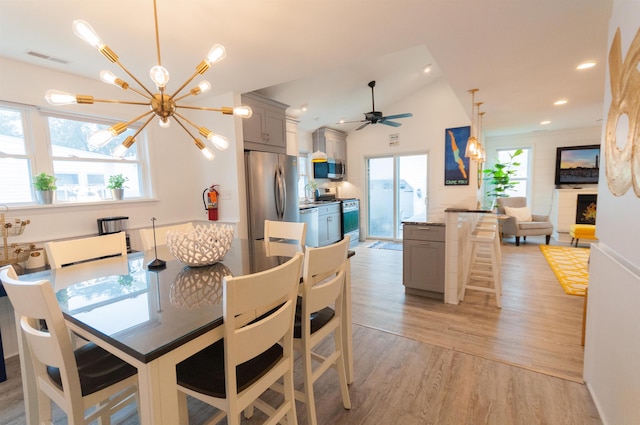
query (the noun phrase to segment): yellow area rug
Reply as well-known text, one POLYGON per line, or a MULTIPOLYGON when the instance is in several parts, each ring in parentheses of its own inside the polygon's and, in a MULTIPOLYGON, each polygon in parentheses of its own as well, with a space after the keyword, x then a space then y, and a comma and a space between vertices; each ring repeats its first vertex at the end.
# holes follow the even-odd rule
POLYGON ((541 250, 558 279, 566 294, 584 296, 589 281, 588 264, 590 249, 558 246, 540 245, 541 250))

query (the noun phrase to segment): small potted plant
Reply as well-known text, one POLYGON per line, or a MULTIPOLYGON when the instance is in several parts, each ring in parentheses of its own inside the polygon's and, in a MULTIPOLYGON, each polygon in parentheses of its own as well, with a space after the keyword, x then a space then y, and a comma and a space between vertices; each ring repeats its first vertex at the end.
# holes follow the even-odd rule
POLYGON ((55 191, 57 187, 54 182, 58 179, 57 178, 44 172, 33 176, 32 182, 34 186, 37 202, 40 204, 49 204, 53 203, 55 196, 55 191))
POLYGON ((107 188, 111 189, 112 195, 113 200, 122 200, 125 188, 124 183, 129 180, 128 177, 124 177, 121 173, 116 175, 109 176, 107 188))

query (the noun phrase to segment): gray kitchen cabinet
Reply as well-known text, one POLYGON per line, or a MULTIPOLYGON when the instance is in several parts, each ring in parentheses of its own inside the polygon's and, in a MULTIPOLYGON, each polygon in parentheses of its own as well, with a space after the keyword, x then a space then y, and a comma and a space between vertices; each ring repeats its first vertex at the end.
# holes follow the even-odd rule
POLYGON ((313 151, 320 151, 326 153, 329 158, 346 162, 346 133, 329 128, 322 127, 314 131, 312 135, 313 147, 313 151))
POLYGON ((279 102, 266 98, 255 93, 246 93, 241 96, 242 104, 252 108, 253 113, 250 118, 242 120, 243 124, 243 131, 244 145, 245 149, 265 151, 280 153, 286 153, 287 143, 286 118, 285 110, 288 106, 279 102))
POLYGON ((318 246, 323 246, 331 244, 341 240, 341 216, 340 203, 332 204, 318 207, 318 246))
POLYGON ((426 296, 435 298, 444 299, 445 275, 445 233, 446 228, 442 225, 432 225, 428 223, 404 224, 403 235, 403 283, 407 294, 426 296))

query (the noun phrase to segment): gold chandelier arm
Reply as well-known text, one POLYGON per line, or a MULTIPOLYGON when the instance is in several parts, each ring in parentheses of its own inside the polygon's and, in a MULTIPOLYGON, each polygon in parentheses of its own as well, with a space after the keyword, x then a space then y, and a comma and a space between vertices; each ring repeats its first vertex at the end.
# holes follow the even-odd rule
POLYGON ((182 126, 183 124, 178 121, 177 118, 178 117, 185 121, 189 124, 195 128, 199 129, 200 127, 190 120, 184 116, 176 112, 175 111, 173 115, 177 122, 182 126))
POLYGON ((219 108, 205 107, 192 106, 182 105, 176 105, 176 108, 199 110, 211 111, 220 112, 226 115, 233 115, 234 111, 232 107, 223 107, 219 108))
POLYGON ((128 86, 127 89, 132 91, 136 93, 145 98, 150 100, 152 98, 149 96, 145 93, 134 88, 130 86, 128 86))
POLYGON ((114 62, 124 71, 145 91, 152 97, 153 93, 143 84, 118 60, 114 62))
MULTIPOLYGON (((135 139, 144 128, 153 120, 154 116, 153 115, 149 117, 144 123, 132 136, 135 139)), ((139 117, 138 118, 138 119, 142 118, 144 115, 139 117)), ((150 112, 146 114, 145 115, 146 115, 150 113, 150 112)))
POLYGON ((144 102, 126 101, 121 100, 101 99, 93 99, 93 103, 97 102, 104 103, 114 103, 121 104, 140 105, 144 105, 148 106, 149 104, 148 102, 144 102))
MULTIPOLYGON (((153 113, 153 111, 152 110, 145 112, 146 113, 140 115, 125 123, 124 122, 125 127, 127 127, 135 122, 136 122, 148 115, 153 113)), ((144 124, 146 125, 153 117, 153 116, 144 124)))
POLYGON ((180 93, 196 76, 200 74, 197 71, 183 83, 171 96, 170 98, 172 99, 180 93))
POLYGON ((154 11, 155 32, 156 40, 156 47, 157 51, 158 65, 161 66, 161 61, 160 46, 159 35, 158 20, 157 9, 156 0, 153 1, 154 11))

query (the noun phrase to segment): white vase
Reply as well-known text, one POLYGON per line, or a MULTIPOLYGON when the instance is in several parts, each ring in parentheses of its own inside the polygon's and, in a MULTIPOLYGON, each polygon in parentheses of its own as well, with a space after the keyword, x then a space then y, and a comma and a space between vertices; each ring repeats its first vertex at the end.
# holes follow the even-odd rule
POLYGON ((124 193, 124 189, 111 189, 112 194, 112 198, 115 200, 122 200, 123 198, 124 193))

